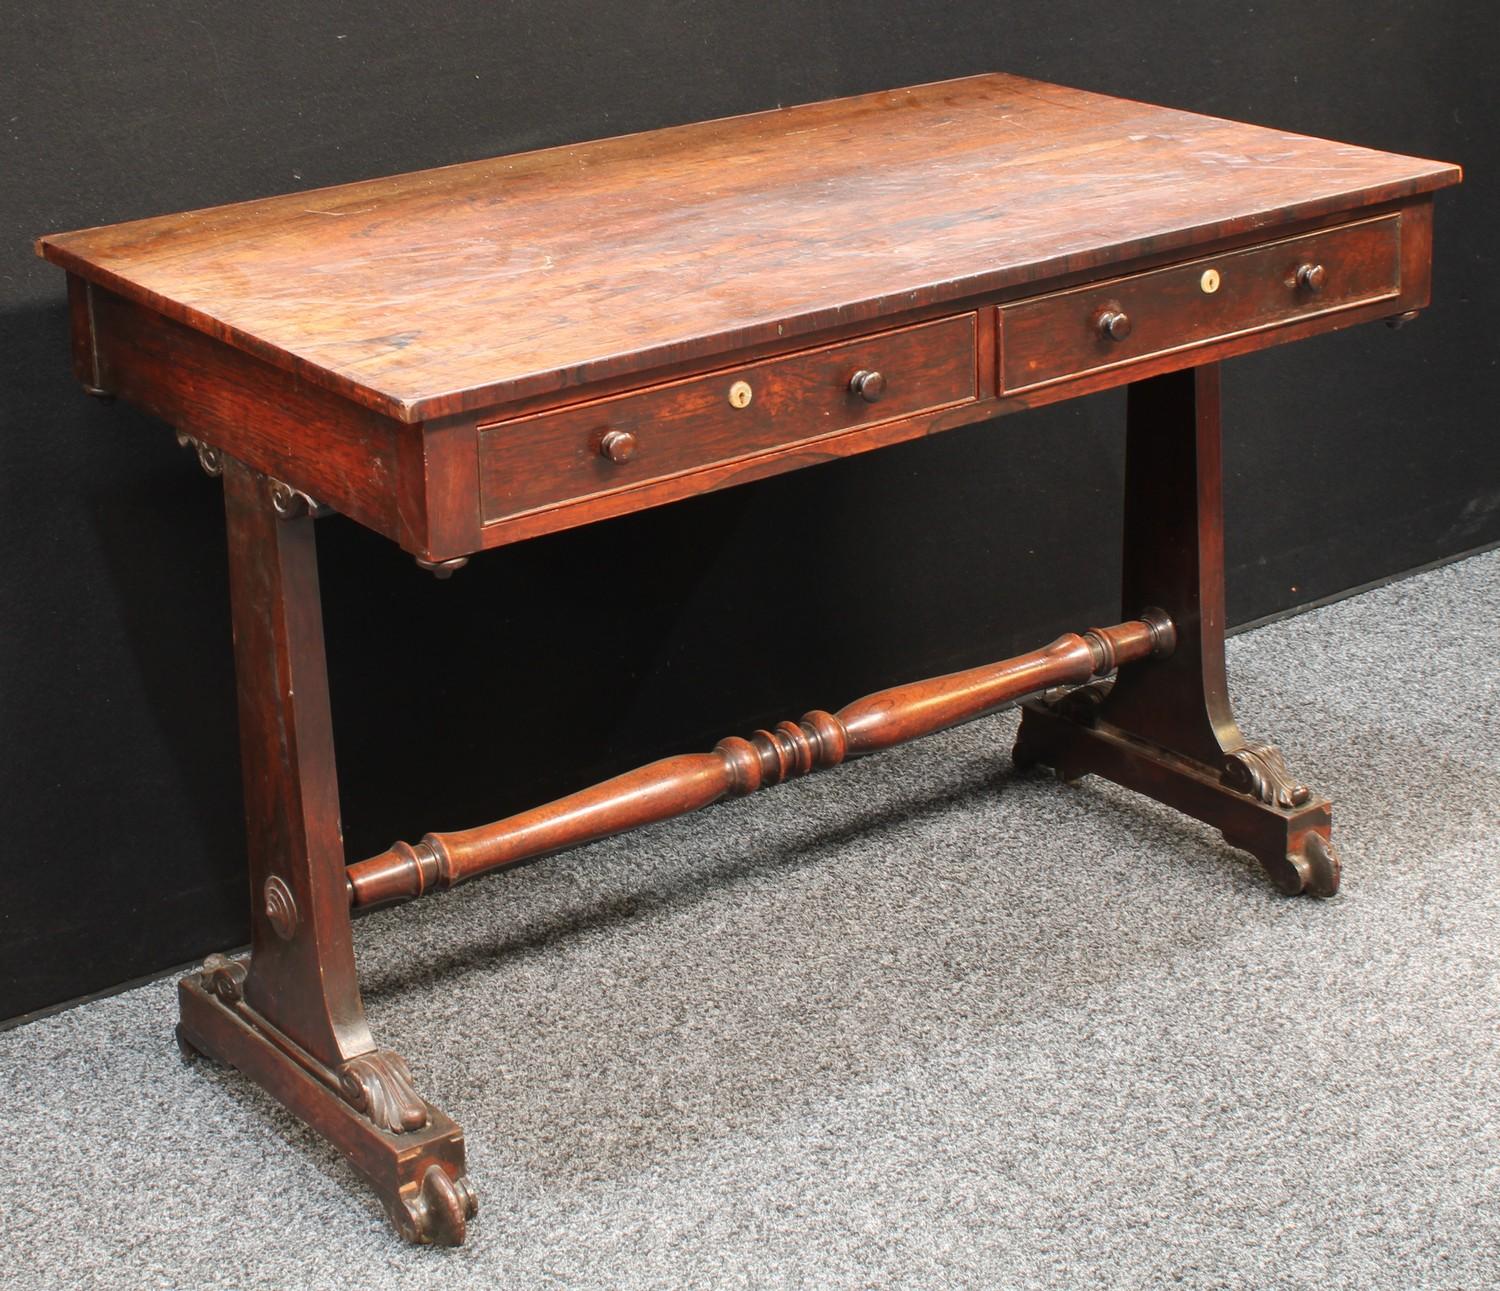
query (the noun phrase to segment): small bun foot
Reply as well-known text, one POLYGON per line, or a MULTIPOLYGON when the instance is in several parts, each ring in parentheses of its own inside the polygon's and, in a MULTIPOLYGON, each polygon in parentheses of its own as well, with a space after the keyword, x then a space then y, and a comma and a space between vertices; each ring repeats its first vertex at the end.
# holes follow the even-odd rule
POLYGON ((435 1164, 428 1167, 417 1192, 401 1201, 392 1217, 403 1238, 412 1243, 451 1246, 461 1245, 465 1240, 467 1222, 478 1213, 478 1196, 465 1176, 452 1177, 440 1166, 435 1164))

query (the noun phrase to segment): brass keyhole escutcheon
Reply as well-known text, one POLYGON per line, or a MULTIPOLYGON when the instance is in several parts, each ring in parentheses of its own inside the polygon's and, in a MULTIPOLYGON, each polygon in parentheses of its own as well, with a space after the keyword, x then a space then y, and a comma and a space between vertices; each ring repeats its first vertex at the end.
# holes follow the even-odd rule
POLYGON ((737 380, 729 388, 728 397, 730 404, 737 409, 743 409, 751 403, 753 396, 752 388, 748 382, 743 380, 737 380))
POLYGON ((1220 274, 1216 269, 1208 268, 1202 274, 1200 280, 1201 290, 1206 294, 1213 294, 1219 289, 1221 282, 1220 274))

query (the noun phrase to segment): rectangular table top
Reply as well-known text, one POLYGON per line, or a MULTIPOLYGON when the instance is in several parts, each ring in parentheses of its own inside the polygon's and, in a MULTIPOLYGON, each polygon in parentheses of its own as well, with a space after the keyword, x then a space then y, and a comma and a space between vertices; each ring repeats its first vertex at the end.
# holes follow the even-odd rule
POLYGON ((1459 182, 1459 168, 996 73, 572 145, 46 237, 37 250, 56 264, 384 414, 408 423, 737 349, 1108 263, 1398 199, 1459 182))

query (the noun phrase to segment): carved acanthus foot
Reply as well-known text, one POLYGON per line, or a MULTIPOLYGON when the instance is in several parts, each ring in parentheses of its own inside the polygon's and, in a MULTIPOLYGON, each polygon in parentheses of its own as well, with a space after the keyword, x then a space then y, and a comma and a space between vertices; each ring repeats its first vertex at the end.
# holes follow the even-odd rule
POLYGON ((1288 809, 1304 805, 1311 797, 1310 789, 1294 780, 1279 749, 1272 745, 1248 745, 1242 749, 1227 755, 1221 777, 1226 786, 1271 806, 1288 809))
POLYGON ((392 1216, 401 1235, 409 1242, 449 1246, 461 1245, 465 1239, 467 1222, 478 1213, 478 1196, 464 1175, 450 1176, 440 1165, 431 1165, 425 1172, 419 1189, 401 1202, 399 1211, 393 1211, 392 1216))
POLYGON ((390 1133, 399 1134, 421 1129, 429 1122, 426 1102, 417 1094, 409 1069, 400 1055, 390 1051, 377 1050, 351 1058, 340 1069, 340 1090, 347 1102, 365 1115, 380 1129, 390 1133))

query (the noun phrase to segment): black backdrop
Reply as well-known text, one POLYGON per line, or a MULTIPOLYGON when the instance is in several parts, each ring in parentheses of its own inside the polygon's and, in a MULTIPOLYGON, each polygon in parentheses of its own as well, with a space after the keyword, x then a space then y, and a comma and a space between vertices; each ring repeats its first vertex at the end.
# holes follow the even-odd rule
MULTIPOLYGON (((1157 0, 905 3, 484 3, 98 3, 11 1, 0 51, 0 404, 0 687, 0 1017, 14 1015, 245 940, 243 854, 219 490, 150 418, 84 398, 68 375, 62 275, 29 255, 34 235, 679 122, 988 70, 1001 70, 1466 164, 1468 185, 1439 199, 1436 308, 1399 334, 1374 326, 1228 363, 1226 378, 1230 622, 1259 618, 1500 539, 1495 213, 1497 100, 1491 2, 1261 0, 1241 5, 1157 0)), ((445 585, 341 518, 318 525, 346 830, 351 856, 433 829, 468 825, 657 755, 925 673, 999 656, 1114 614, 1123 399, 1116 393, 1008 419, 482 557, 445 585)))

